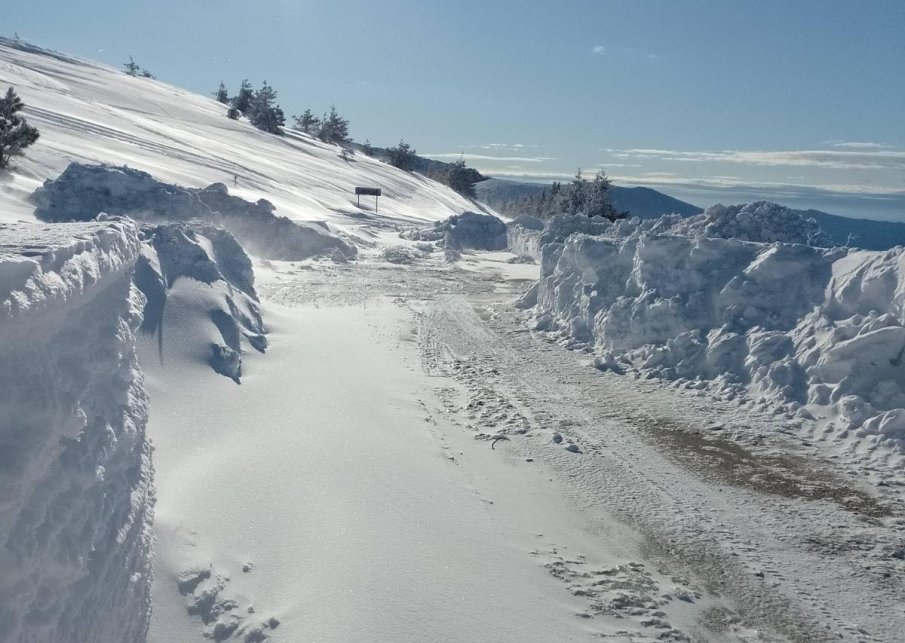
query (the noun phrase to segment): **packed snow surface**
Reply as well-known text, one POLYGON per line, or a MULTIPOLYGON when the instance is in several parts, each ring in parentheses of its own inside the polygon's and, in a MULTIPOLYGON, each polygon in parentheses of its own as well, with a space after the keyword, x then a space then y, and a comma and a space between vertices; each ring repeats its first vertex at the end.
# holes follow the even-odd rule
POLYGON ((820 234, 808 225, 790 232, 776 224, 777 208, 764 203, 738 208, 716 207, 680 223, 651 228, 644 222, 595 222, 578 217, 554 219, 544 231, 509 229, 518 243, 539 243, 542 255, 541 280, 521 300, 522 307, 533 307, 537 328, 555 331, 578 343, 595 347, 600 368, 619 370, 630 368, 697 388, 709 383, 731 399, 761 401, 792 417, 824 417, 826 437, 862 437, 869 450, 881 445, 901 450, 905 443, 905 283, 905 250, 875 252, 819 248, 797 243, 756 243, 742 239, 812 239, 820 234))
POLYGON ((403 236, 410 239, 425 241, 440 241, 448 250, 458 250, 471 249, 491 251, 505 249, 507 245, 507 236, 506 225, 496 216, 471 212, 465 212, 459 215, 454 215, 445 220, 428 227, 417 228, 405 232, 403 236))
POLYGON ((150 446, 146 436, 147 400, 135 354, 134 337, 141 320, 142 296, 132 287, 132 269, 140 250, 137 227, 127 220, 45 226, 0 223, 0 508, 0 641, 23 642, 141 641, 147 633, 150 606, 150 563, 152 506, 150 446))

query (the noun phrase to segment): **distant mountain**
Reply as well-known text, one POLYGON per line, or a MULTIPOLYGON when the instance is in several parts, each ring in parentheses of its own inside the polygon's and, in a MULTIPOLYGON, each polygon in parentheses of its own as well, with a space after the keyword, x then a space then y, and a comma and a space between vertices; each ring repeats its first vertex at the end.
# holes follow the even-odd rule
MULTIPOLYGON (((868 250, 885 250, 898 245, 905 245, 905 223, 851 218, 831 214, 817 210, 792 210, 806 217, 813 218, 837 245, 847 245, 868 250)), ((684 217, 696 215, 702 212, 701 208, 646 187, 624 187, 613 185, 611 191, 614 204, 619 211, 628 211, 630 216, 637 216, 644 219, 653 218, 670 213, 677 213, 684 217)), ((551 189, 549 184, 529 183, 498 179, 490 179, 475 185, 478 199, 503 214, 517 215, 519 202, 527 197, 539 196, 543 191, 551 189)))
MULTIPOLYGON (((701 213, 702 209, 649 188, 641 187, 624 187, 613 185, 611 189, 612 200, 617 210, 629 212, 629 216, 636 216, 644 219, 655 218, 667 213, 677 213, 683 216, 690 216, 701 213)), ((489 179, 475 185, 478 199, 503 214, 518 215, 518 202, 526 198, 540 196, 544 190, 550 190, 550 184, 528 183, 499 179, 489 179)))
POLYGON ((814 218, 818 224, 831 238, 837 245, 848 245, 869 250, 885 250, 900 245, 905 245, 905 223, 864 219, 857 219, 835 215, 812 209, 796 211, 805 216, 814 218))

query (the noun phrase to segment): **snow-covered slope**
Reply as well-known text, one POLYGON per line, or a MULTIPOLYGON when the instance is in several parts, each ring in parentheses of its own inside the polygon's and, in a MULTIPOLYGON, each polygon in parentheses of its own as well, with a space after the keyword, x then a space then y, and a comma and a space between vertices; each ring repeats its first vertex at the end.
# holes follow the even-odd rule
POLYGON ((260 132, 246 122, 227 119, 225 105, 155 80, 129 77, 117 69, 0 39, 0 86, 12 85, 26 104, 25 117, 41 131, 41 140, 15 161, 16 171, 0 183, 0 217, 32 219, 32 208, 24 199, 47 179, 56 178, 72 161, 126 165, 148 172, 160 181, 197 189, 217 182, 228 185, 231 193, 253 202, 263 197, 275 205, 277 215, 308 221, 326 221, 348 231, 383 219, 414 222, 440 220, 475 206, 442 184, 397 169, 357 153, 350 162, 339 158, 339 148, 291 131, 280 137, 260 132), (373 214, 373 199, 362 199, 362 208, 356 207, 355 186, 382 187, 378 216, 373 214))
POLYGON ((136 359, 134 336, 141 319, 142 297, 132 285, 132 268, 139 252, 138 230, 129 220, 47 226, 0 224, 0 509, 0 641, 30 642, 143 641, 149 619, 152 492, 149 442, 146 438, 147 401, 136 359))

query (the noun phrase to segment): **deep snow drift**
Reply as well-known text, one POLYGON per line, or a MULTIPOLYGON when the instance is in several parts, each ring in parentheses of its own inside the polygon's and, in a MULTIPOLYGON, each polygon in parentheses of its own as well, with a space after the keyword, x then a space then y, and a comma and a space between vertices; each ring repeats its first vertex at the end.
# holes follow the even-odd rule
POLYGON ((354 258, 356 249, 328 230, 327 226, 293 221, 274 214, 274 206, 263 198, 254 203, 229 195, 226 185, 214 184, 202 189, 185 188, 160 182, 147 173, 125 167, 116 168, 100 165, 90 166, 73 162, 56 180, 48 180, 30 198, 36 206, 35 214, 38 219, 49 222, 91 220, 100 212, 128 216, 148 222, 200 221, 223 226, 237 236, 245 246, 262 258, 285 260, 301 260, 317 255, 332 254, 342 259, 354 258))
POLYGON ((141 256, 136 264, 135 283, 146 297, 141 331, 158 337, 158 361, 166 362, 168 329, 164 325, 166 302, 179 307, 182 316, 205 329, 189 350, 200 361, 207 361, 215 371, 239 383, 242 372, 242 354, 247 346, 263 353, 267 347, 266 332, 254 283, 254 273, 251 260, 242 247, 228 231, 211 225, 168 224, 157 226, 144 226, 141 231, 143 243, 141 256))
POLYGON ((541 279, 521 300, 522 307, 532 307, 537 328, 559 332, 571 342, 595 347, 599 368, 617 370, 636 369, 651 376, 681 381, 688 388, 712 387, 726 399, 756 400, 789 417, 822 418, 827 438, 858 437, 869 452, 879 445, 902 450, 905 441, 905 252, 901 248, 880 252, 817 248, 797 243, 756 243, 739 239, 806 241, 820 239, 822 234, 807 222, 787 226, 777 205, 760 203, 742 207, 715 206, 700 216, 682 220, 604 222, 574 217, 557 217, 539 232, 534 225, 510 225, 510 238, 520 249, 541 248, 541 279))
POLYGON ((149 442, 146 437, 147 401, 136 359, 134 337, 141 320, 142 297, 132 285, 132 267, 139 253, 138 229, 126 219, 55 226, 0 223, 0 505, 0 641, 28 642, 143 641, 149 619, 152 492, 149 442))

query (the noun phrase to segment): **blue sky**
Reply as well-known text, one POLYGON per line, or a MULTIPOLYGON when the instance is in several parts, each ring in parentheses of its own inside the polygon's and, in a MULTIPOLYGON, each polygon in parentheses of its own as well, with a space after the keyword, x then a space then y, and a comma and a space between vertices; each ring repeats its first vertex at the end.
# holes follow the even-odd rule
POLYGON ((44 46, 118 65, 131 55, 161 79, 200 92, 211 92, 222 78, 232 91, 246 76, 256 84, 265 79, 279 91, 281 105, 289 115, 309 108, 320 114, 333 102, 351 121, 353 138, 389 145, 403 138, 425 154, 458 159, 498 177, 545 180, 571 176, 579 165, 590 172, 602 166, 618 184, 650 186, 701 205, 763 198, 845 214, 905 220, 905 1, 805 0, 571 1, 550 2, 403 0, 258 1, 200 0, 133 2, 125 0, 31 0, 0 5, 0 31, 44 46))

